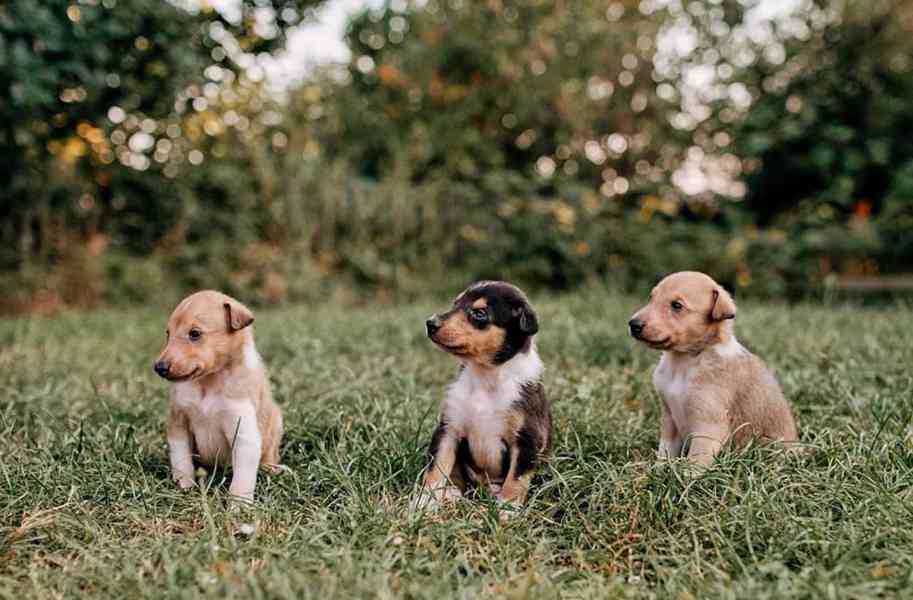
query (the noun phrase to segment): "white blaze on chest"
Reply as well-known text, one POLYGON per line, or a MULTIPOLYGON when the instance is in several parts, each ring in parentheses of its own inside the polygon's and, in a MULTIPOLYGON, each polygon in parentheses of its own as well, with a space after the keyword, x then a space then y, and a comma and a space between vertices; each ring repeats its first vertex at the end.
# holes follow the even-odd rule
POLYGON ((191 381, 178 383, 175 390, 175 402, 187 417, 194 442, 195 452, 203 463, 228 463, 231 459, 231 450, 235 435, 241 421, 251 421, 256 430, 256 412, 253 403, 227 399, 218 389, 208 389, 204 392, 199 385, 191 381))
POLYGON ((541 378, 542 364, 533 345, 527 353, 519 354, 506 363, 497 367, 483 369, 468 364, 449 388, 444 407, 444 417, 448 427, 458 438, 467 438, 474 459, 480 467, 493 472, 500 469, 504 447, 505 420, 514 402, 520 398, 523 385, 541 378))
POLYGON ((673 365, 671 360, 664 353, 654 373, 653 379, 656 390, 662 397, 673 421, 680 431, 686 429, 686 421, 685 417, 689 384, 689 370, 688 365, 682 364, 673 365))

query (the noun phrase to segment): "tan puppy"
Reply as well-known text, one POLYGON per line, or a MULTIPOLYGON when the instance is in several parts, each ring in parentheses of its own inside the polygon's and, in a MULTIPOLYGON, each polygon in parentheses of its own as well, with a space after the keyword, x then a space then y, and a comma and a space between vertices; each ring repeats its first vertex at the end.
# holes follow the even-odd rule
POLYGON ((649 304, 637 312, 629 322, 631 335, 649 347, 662 350, 662 356, 653 378, 655 387, 664 402, 659 449, 659 458, 674 458, 681 455, 687 441, 690 445, 686 454, 691 463, 708 466, 725 443, 730 440, 738 447, 753 439, 793 442, 797 440, 796 426, 789 407, 775 378, 760 359, 743 347, 735 338, 733 329, 736 307, 730 295, 708 275, 696 272, 679 272, 666 277, 652 291, 649 304))
POLYGON ((233 475, 229 493, 240 499, 252 501, 259 465, 278 467, 280 443, 283 431, 282 413, 273 401, 265 367, 256 349, 251 325, 254 319, 249 309, 229 296, 213 291, 202 291, 189 296, 178 305, 169 319, 167 331, 168 340, 154 367, 159 376, 176 383, 168 417, 167 434, 173 478, 183 490, 194 485, 194 459, 205 466, 232 464, 233 475))

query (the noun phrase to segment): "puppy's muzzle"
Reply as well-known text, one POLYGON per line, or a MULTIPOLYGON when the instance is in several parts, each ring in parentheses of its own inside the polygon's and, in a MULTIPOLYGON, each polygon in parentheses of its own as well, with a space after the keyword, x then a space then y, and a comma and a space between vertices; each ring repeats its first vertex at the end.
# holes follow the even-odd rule
POLYGON ((157 361, 154 366, 154 370, 159 376, 163 378, 168 379, 170 372, 170 365, 164 361, 157 361))
POLYGON ((439 318, 435 315, 428 319, 425 324, 426 326, 426 331, 429 338, 433 337, 441 328, 442 324, 439 318))
POLYGON ((629 321, 628 324, 631 335, 636 338, 641 338, 645 325, 644 321, 634 318, 629 321))

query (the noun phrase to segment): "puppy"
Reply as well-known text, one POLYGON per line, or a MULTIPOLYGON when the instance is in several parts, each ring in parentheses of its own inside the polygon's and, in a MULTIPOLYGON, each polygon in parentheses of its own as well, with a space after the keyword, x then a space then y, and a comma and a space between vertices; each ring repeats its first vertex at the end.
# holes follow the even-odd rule
POLYGON ((654 385, 663 402, 659 458, 674 458, 680 456, 688 442, 687 457, 693 464, 708 466, 725 443, 731 440, 736 447, 753 440, 797 442, 797 430, 791 411, 775 378, 762 361, 742 346, 733 335, 733 321, 736 315, 736 307, 730 295, 709 276, 696 272, 679 272, 666 277, 652 291, 649 303, 635 314, 628 323, 631 335, 641 343, 664 352, 653 376, 654 385))
POLYGON ((266 369, 254 343, 252 311, 232 298, 216 291, 202 291, 189 296, 178 305, 168 321, 166 345, 154 366, 155 373, 175 384, 167 425, 167 434, 173 478, 183 490, 194 485, 194 460, 205 466, 231 464, 233 473, 230 492, 236 498, 249 501, 253 498, 259 464, 279 468, 279 447, 283 431, 282 416, 272 397, 266 369))
POLYGON ((543 366, 536 349, 535 338, 539 326, 536 315, 523 292, 512 284, 484 280, 471 286, 458 296, 450 310, 426 320, 427 335, 437 347, 456 357, 462 364, 458 377, 450 387, 443 403, 441 417, 430 443, 430 464, 425 471, 423 492, 413 505, 418 508, 462 495, 471 486, 484 486, 501 502, 519 505, 525 501, 531 477, 541 456, 550 447, 551 417, 541 380, 543 366))

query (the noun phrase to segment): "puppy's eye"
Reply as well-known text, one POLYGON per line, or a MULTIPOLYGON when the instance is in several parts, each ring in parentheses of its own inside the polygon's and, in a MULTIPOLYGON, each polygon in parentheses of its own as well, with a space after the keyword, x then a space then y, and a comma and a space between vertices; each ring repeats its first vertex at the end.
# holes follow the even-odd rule
POLYGON ((190 330, 188 335, 191 340, 195 341, 201 338, 202 336, 202 331, 196 328, 194 328, 190 330))
POLYGON ((671 304, 672 309, 677 312, 682 310, 684 307, 681 302, 676 301, 672 301, 671 304))
POLYGON ((488 318, 488 314, 486 309, 482 308, 476 308, 470 310, 470 317, 473 321, 478 323, 482 323, 486 322, 488 318))

